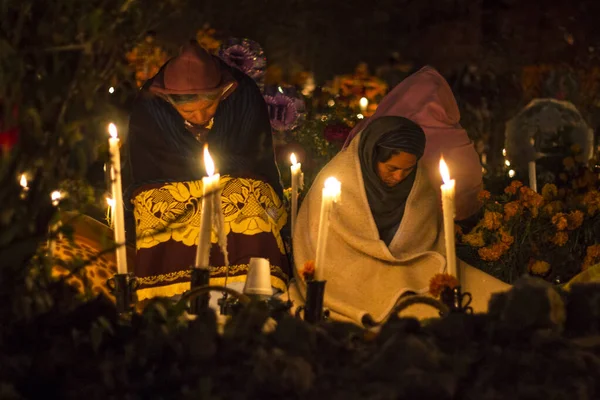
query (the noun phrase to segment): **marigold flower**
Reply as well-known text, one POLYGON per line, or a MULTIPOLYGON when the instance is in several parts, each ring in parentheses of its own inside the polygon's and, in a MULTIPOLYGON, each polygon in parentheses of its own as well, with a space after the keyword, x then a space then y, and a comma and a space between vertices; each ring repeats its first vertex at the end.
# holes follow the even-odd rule
POLYGON ((460 285, 457 278, 451 275, 445 273, 443 274, 436 274, 431 278, 429 286, 429 293, 434 297, 438 298, 446 286, 452 289, 460 285))
POLYGON ((587 208, 587 213, 591 216, 595 215, 600 208, 600 193, 596 190, 591 190, 585 194, 582 200, 582 204, 587 208))
POLYGON ((567 229, 568 225, 568 221, 566 216, 567 215, 561 212, 556 214, 552 217, 552 223, 554 224, 558 231, 561 231, 567 229))
POLYGON ((558 190, 555 184, 545 184, 542 189, 542 196, 544 200, 549 201, 551 200, 558 195, 558 190))
POLYGON ((467 244, 473 247, 477 247, 477 248, 485 246, 485 240, 484 242, 483 232, 480 230, 475 231, 475 230, 463 236, 462 237, 462 241, 467 244))
POLYGON ((483 227, 489 230, 494 231, 500 228, 500 227, 502 223, 503 215, 497 212, 486 210, 484 214, 483 222, 482 223, 483 227))
POLYGON ((582 270, 585 270, 590 267, 600 262, 600 244, 590 245, 586 250, 586 255, 583 262, 582 266, 582 270))
POLYGON ((517 193, 518 189, 522 187, 523 185, 523 183, 517 180, 513 180, 510 185, 504 189, 504 192, 508 194, 514 195, 517 193))
POLYGON ((478 254, 481 259, 485 261, 496 261, 508 250, 509 246, 501 242, 498 242, 488 246, 483 247, 478 250, 478 254))
POLYGON ((568 225, 567 228, 569 230, 573 230, 577 229, 582 225, 584 217, 584 213, 579 210, 575 210, 570 212, 567 216, 568 225))
POLYGON ((573 157, 565 157, 567 158, 563 159, 563 166, 564 166, 566 170, 570 170, 574 169, 575 165, 575 161, 573 157))
POLYGON ((509 247, 514 243, 514 237, 508 232, 503 228, 501 228, 499 232, 500 232, 500 242, 509 247))
POLYGON ((482 190, 478 193, 477 198, 480 202, 484 202, 490 199, 491 198, 491 194, 489 191, 485 190, 482 190))
POLYGON ((311 260, 305 262, 302 269, 301 274, 304 277, 305 281, 310 281, 314 279, 315 271, 315 261, 311 260))
POLYGON ((530 259, 529 263, 528 264, 528 268, 529 272, 535 275, 539 275, 542 276, 547 274, 550 270, 550 265, 548 262, 539 260, 530 259))
POLYGON ((568 233, 565 231, 560 231, 556 233, 550 238, 550 242, 560 247, 564 246, 567 242, 569 238, 568 233))
POLYGON ((522 207, 520 203, 517 201, 513 201, 506 203, 504 206, 504 216, 505 220, 508 220, 520 213, 522 211, 522 207))

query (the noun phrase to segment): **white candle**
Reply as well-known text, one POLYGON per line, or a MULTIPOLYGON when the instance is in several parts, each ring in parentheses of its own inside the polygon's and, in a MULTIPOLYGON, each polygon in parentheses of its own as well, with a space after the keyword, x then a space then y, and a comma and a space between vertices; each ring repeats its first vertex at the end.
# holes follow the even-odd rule
POLYGON ((360 109, 362 114, 365 114, 367 112, 369 101, 366 97, 362 97, 359 101, 359 103, 360 109))
POLYGON ((112 213, 113 219, 114 237, 116 248, 115 252, 117 265, 117 270, 119 274, 128 274, 127 261, 125 230, 124 211, 122 190, 121 175, 119 140, 116 126, 110 122, 108 129, 110 135, 109 142, 109 148, 111 160, 111 167, 110 171, 111 179, 112 197, 114 204, 114 209, 112 213))
POLYGON ((291 199, 292 203, 291 220, 292 238, 294 232, 295 222, 297 214, 298 204, 298 200, 299 190, 301 190, 303 185, 303 176, 301 168, 301 163, 298 163, 296 157, 293 152, 290 157, 291 163, 291 183, 292 188, 291 199))
POLYGON ((443 216, 445 237, 447 268, 446 272, 460 279, 457 274, 457 268, 455 248, 455 235, 454 226, 455 204, 454 200, 455 196, 455 180, 450 179, 450 174, 447 166, 442 157, 440 163, 440 173, 444 182, 441 186, 443 216))
POLYGON ((315 266, 315 280, 323 280, 326 261, 326 249, 328 234, 329 220, 333 204, 339 202, 341 195, 341 184, 335 177, 330 177, 325 181, 323 190, 322 191, 322 199, 317 244, 315 266))
POLYGON ((112 198, 107 197, 106 200, 108 206, 106 219, 109 223, 111 230, 114 226, 114 212, 115 208, 114 201, 112 198))
POLYGON ((208 150, 208 146, 204 145, 204 162, 206 171, 209 176, 202 178, 203 186, 203 192, 201 218, 200 229, 199 233, 195 264, 195 268, 208 268, 210 252, 212 246, 211 237, 213 226, 213 221, 215 218, 215 207, 216 203, 213 199, 213 196, 219 193, 220 175, 215 173, 215 166, 208 150))
POLYGON ((528 164, 529 180, 529 185, 532 190, 536 192, 537 192, 537 185, 536 166, 536 162, 531 160, 528 164))

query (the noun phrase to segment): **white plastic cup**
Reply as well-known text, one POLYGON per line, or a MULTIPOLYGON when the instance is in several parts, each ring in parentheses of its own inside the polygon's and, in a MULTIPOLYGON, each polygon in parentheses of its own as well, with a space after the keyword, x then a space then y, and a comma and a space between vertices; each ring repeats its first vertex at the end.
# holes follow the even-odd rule
POLYGON ((244 289, 244 294, 250 295, 271 296, 273 295, 273 290, 271 284, 270 267, 270 263, 268 259, 260 258, 251 258, 249 264, 249 269, 244 289))

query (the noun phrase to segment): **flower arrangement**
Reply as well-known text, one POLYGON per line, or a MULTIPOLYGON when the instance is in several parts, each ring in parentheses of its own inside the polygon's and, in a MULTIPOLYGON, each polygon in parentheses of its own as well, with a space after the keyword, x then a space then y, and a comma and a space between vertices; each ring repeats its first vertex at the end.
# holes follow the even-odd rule
MULTIPOLYGON (((556 183, 548 183, 543 186, 541 193, 537 193, 517 180, 512 181, 501 194, 493 195, 484 189, 478 196, 483 205, 480 219, 472 230, 465 234, 459 234, 459 254, 466 261, 510 284, 524 274, 536 275, 556 284, 567 282, 577 275, 600 262, 600 193, 597 186, 597 176, 590 167, 596 164, 593 159, 587 167, 581 158, 576 155, 564 158, 564 171, 559 174, 556 183)), ((573 147, 572 152, 577 154, 579 148, 573 147)))

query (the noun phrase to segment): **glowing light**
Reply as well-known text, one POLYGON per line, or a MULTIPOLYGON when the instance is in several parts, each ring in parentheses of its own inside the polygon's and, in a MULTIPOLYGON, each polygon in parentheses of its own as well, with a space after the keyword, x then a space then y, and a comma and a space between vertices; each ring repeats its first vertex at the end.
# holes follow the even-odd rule
POLYGON ((56 190, 57 191, 53 191, 51 194, 52 205, 57 206, 62 198, 63 196, 63 195, 60 191, 56 190))
POLYGON ((515 175, 516 174, 514 170, 512 170, 512 169, 508 171, 508 176, 511 178, 513 178, 515 175))
POLYGON ((341 182, 334 177, 330 177, 325 180, 324 187, 323 196, 331 198, 335 203, 339 200, 341 192, 341 182))
POLYGON ((282 95, 284 93, 283 88, 282 90, 281 86, 278 86, 278 90, 282 95))
POLYGON ((204 162, 206 171, 209 177, 214 175, 215 171, 215 165, 213 160, 208 150, 208 145, 204 145, 204 162))
POLYGON ((28 182, 25 174, 22 174, 20 178, 20 186, 25 189, 27 189, 28 185, 28 182))
POLYGON ((108 90, 109 93, 112 94, 115 92, 115 88, 111 86, 108 90))
POLYGON ((298 164, 297 163, 297 159, 295 153, 291 153, 290 158, 291 163, 294 165, 298 164))
POLYGON ((439 164, 440 174, 442 177, 444 184, 449 184, 451 180, 450 177, 450 173, 447 165, 442 157, 439 164))
POLYGON ((510 166, 511 164, 509 160, 505 160, 505 164, 506 166, 510 166))
POLYGON ((330 99, 327 104, 329 107, 333 107, 335 105, 335 101, 332 99, 330 99))
POLYGON ((364 119, 364 115, 359 113, 358 115, 357 113, 357 118, 360 119, 364 119))
POLYGON ((366 97, 362 97, 359 101, 359 104, 360 108, 364 110, 365 109, 368 107, 369 101, 366 97))
POLYGON ((113 139, 116 139, 118 136, 118 134, 116 126, 114 123, 110 123, 108 126, 108 131, 110 135, 113 139))
POLYGON ((505 156, 506 156, 507 153, 505 148, 503 148, 502 151, 502 155, 505 156))
POLYGON ((109 207, 114 207, 115 205, 115 200, 109 197, 106 197, 106 201, 109 207))

